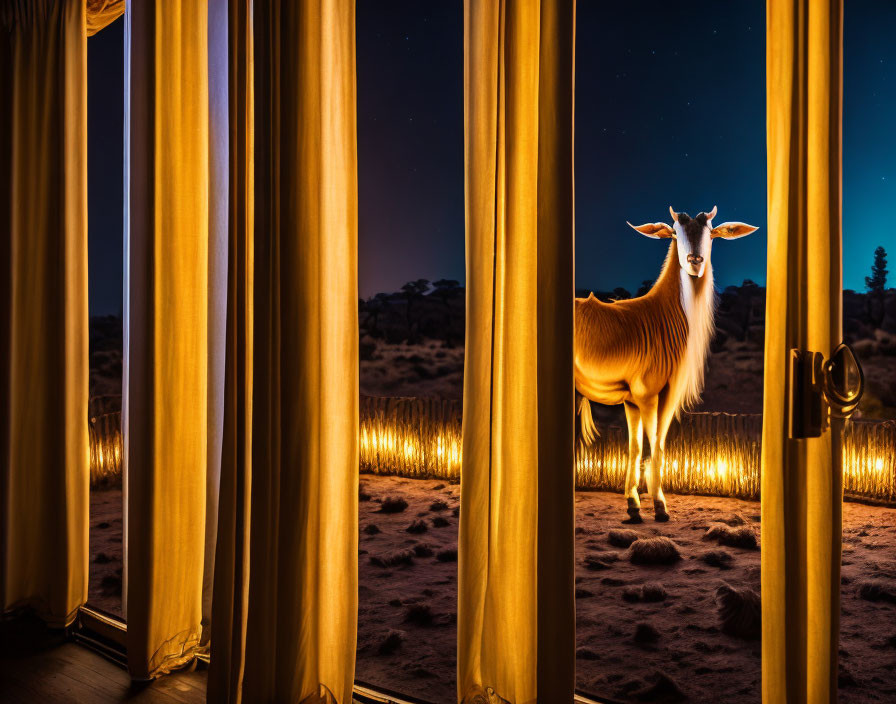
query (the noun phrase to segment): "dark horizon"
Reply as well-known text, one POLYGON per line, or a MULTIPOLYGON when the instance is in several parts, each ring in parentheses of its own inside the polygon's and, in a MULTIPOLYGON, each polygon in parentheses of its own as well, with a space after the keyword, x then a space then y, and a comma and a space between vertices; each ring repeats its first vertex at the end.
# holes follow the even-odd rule
MULTIPOLYGON (((761 228, 748 238, 713 247, 713 264, 719 289, 750 279, 763 286, 766 278, 765 21, 762 3, 737 2, 720 6, 707 0, 691 2, 687 10, 656 0, 640 0, 622 5, 579 2, 577 14, 576 77, 576 286, 583 289, 636 291, 644 280, 656 279, 666 252, 665 244, 640 237, 624 223, 668 220, 668 205, 692 214, 718 205, 717 221, 742 220, 761 228)), ((359 214, 359 296, 396 291, 409 280, 449 278, 464 282, 463 83, 463 12, 460 0, 374 2, 359 0, 357 7, 359 214)), ((844 288, 862 291, 878 244, 896 253, 896 239, 888 231, 892 213, 896 208, 896 135, 888 125, 896 100, 889 68, 888 27, 896 23, 896 5, 880 7, 869 0, 852 0, 845 9, 843 175, 844 288)), ((121 308, 122 272, 122 19, 88 41, 90 313, 118 313, 121 308)))

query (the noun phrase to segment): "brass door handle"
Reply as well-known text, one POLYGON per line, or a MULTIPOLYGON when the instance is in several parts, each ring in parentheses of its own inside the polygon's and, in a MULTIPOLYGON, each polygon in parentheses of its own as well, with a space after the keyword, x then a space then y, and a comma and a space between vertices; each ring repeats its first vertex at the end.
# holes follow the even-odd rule
POLYGON ((823 374, 824 380, 823 391, 833 416, 848 418, 856 408, 864 392, 864 373, 850 346, 842 342, 835 350, 830 359, 823 364, 823 374))
POLYGON ((791 349, 790 400, 790 437, 794 439, 818 437, 828 428, 830 417, 848 418, 856 409, 864 391, 864 375, 859 363, 850 347, 842 342, 827 361, 820 352, 791 349))

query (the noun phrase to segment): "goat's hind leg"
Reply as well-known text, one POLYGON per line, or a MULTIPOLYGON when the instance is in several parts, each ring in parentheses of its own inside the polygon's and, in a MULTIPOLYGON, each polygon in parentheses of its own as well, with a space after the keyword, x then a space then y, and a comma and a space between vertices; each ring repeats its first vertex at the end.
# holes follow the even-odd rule
POLYGON ((643 427, 640 410, 634 403, 626 402, 624 406, 627 420, 629 440, 629 454, 624 489, 628 505, 627 510, 629 518, 622 523, 642 523, 640 512, 640 500, 638 490, 640 475, 641 458, 643 446, 643 427))

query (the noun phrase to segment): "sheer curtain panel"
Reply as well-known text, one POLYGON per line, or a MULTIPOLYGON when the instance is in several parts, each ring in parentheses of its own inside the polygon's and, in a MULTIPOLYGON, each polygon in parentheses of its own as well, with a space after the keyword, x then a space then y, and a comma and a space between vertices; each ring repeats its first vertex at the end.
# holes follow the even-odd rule
POLYGON ((465 1, 465 126, 467 305, 463 424, 463 461, 459 549, 458 700, 464 702, 572 702, 575 658, 574 577, 573 212, 573 163, 574 3, 465 1))
POLYGON ((201 631, 206 502, 208 343, 209 140, 207 43, 208 11, 206 0, 131 0, 128 7, 130 63, 130 179, 126 382, 127 640, 129 669, 134 679, 148 679, 190 662, 200 641, 201 631))
POLYGON ((85 0, 8 0, 0 5, 0 375, 0 594, 3 610, 30 605, 54 627, 70 624, 87 595, 89 483, 87 424, 88 368, 86 53, 85 0))
POLYGON ((832 427, 817 438, 789 440, 787 389, 791 348, 821 352, 828 359, 841 339, 842 249, 841 226, 842 0, 768 0, 767 7, 768 286, 766 321, 764 411, 762 451, 762 701, 769 704, 837 701, 842 482, 842 422, 834 419, 832 427))
POLYGON ((230 0, 230 205, 224 432, 213 609, 209 699, 222 702, 284 701, 351 703, 357 626, 358 456, 357 173, 354 0, 230 0))

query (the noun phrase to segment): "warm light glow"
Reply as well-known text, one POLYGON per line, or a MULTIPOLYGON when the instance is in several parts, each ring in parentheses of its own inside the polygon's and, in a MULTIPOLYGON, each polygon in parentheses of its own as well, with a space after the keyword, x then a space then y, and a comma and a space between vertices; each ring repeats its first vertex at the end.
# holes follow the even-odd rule
POLYGON ((88 431, 91 481, 96 482, 106 481, 119 477, 122 470, 122 444, 120 423, 121 419, 120 413, 107 413, 89 419, 88 431))
MULTIPOLYGON (((460 402, 435 399, 406 399, 363 397, 360 406, 359 455, 361 472, 452 479, 460 477, 462 448, 460 402)), ((682 413, 680 424, 674 424, 667 443, 663 485, 669 493, 699 493, 757 499, 760 491, 760 469, 761 416, 714 413, 682 413)), ((896 502, 896 421, 861 421, 847 422, 843 447, 843 475, 845 495, 896 502)), ((602 426, 596 444, 587 448, 577 442, 576 461, 577 488, 621 491, 629 461, 627 431, 622 427, 602 426)), ((94 481, 121 474, 121 447, 120 414, 110 413, 93 418, 89 423, 91 476, 94 481)))

